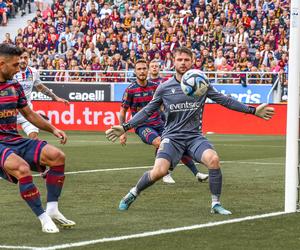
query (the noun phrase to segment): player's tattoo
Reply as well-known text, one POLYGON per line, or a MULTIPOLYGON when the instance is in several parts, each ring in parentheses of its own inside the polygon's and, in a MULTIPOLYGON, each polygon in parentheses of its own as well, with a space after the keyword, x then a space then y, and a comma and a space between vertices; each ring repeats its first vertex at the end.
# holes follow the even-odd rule
POLYGON ((44 85, 43 84, 39 84, 37 87, 38 91, 49 97, 53 98, 51 99, 56 99, 56 95, 49 89, 44 85))

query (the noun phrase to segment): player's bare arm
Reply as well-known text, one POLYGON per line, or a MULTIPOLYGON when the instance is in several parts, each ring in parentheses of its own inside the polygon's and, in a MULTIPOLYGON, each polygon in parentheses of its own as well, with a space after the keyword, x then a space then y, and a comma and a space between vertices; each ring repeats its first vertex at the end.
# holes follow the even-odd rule
MULTIPOLYGON (((125 108, 121 107, 119 117, 119 124, 121 125, 125 123, 126 121, 126 115, 128 108, 125 108)), ((126 146, 127 137, 127 133, 124 133, 124 134, 120 136, 120 144, 124 146, 125 144, 126 146)))
POLYGON ((69 101, 65 99, 59 97, 52 92, 49 88, 44 85, 45 84, 39 83, 41 84, 36 85, 36 89, 40 92, 49 97, 58 102, 63 102, 61 103, 69 104, 69 101))
POLYGON ((61 140, 61 144, 65 144, 67 142, 67 138, 66 134, 62 131, 58 129, 31 109, 29 106, 25 106, 24 108, 20 109, 19 110, 24 117, 30 122, 39 128, 43 130, 51 133, 61 140))

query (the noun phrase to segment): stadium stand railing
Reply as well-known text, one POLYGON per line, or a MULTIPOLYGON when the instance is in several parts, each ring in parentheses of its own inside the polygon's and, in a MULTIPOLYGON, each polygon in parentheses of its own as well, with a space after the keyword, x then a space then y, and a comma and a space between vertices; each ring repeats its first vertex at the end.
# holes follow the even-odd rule
MULTIPOLYGON (((90 83, 92 82, 97 83, 129 83, 135 80, 135 75, 133 71, 103 71, 73 70, 46 70, 42 69, 44 70, 39 70, 42 82, 49 83, 67 83, 65 82, 90 83)), ((281 79, 280 74, 276 72, 233 72, 212 71, 208 72, 204 72, 207 76, 211 84, 240 84, 244 85, 253 84, 274 84, 281 79)), ((167 79, 175 73, 172 71, 164 71, 160 73, 160 76, 167 79)))
MULTIPOLYGON (((93 84, 109 84, 122 83, 127 84, 132 82, 136 79, 133 71, 103 71, 73 70, 43 70, 39 70, 42 82, 50 84, 66 84, 71 83, 86 84, 84 83, 93 84)), ((233 84, 242 85, 243 87, 247 87, 247 85, 265 85, 267 84, 272 85, 271 91, 268 95, 268 102, 272 96, 272 98, 274 103, 282 102, 285 91, 284 79, 286 79, 285 73, 271 72, 231 72, 212 71, 210 72, 204 72, 207 76, 211 84, 224 84, 228 85, 233 84)), ((174 71, 162 71, 160 76, 167 79, 173 75, 174 71)))

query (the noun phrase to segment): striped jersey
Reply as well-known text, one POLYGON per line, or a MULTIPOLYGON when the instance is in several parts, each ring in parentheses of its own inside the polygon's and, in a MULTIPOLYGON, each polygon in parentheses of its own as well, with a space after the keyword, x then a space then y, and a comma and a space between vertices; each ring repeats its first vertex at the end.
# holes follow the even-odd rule
MULTIPOLYGON (((132 115, 133 116, 142 109, 152 100, 154 93, 159 85, 158 84, 153 82, 147 81, 147 82, 146 86, 142 86, 135 82, 129 85, 126 89, 124 93, 121 106, 126 109, 130 108, 132 115)), ((159 110, 155 112, 147 119, 141 124, 139 124, 139 128, 141 126, 151 126, 149 127, 162 126, 163 122, 161 118, 159 110)))
POLYGON ((27 100, 24 92, 21 85, 15 80, 12 80, 4 82, 0 82, 0 142, 22 137, 18 134, 17 127, 17 117, 18 111, 16 110, 24 107, 27 106, 27 100))
POLYGON ((28 102, 31 102, 31 95, 33 88, 33 86, 35 86, 41 83, 40 78, 38 71, 34 68, 28 66, 25 70, 26 71, 19 71, 14 77, 21 85, 23 89, 28 102))
POLYGON ((149 81, 157 83, 159 85, 167 80, 167 78, 164 78, 160 76, 157 78, 150 78, 148 79, 149 81))

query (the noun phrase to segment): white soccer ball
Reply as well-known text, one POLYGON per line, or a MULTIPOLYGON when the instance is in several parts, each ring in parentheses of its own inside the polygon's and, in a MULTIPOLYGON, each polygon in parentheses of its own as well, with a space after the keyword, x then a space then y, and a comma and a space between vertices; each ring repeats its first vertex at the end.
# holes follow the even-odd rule
POLYGON ((195 69, 191 69, 186 72, 182 77, 181 82, 181 88, 184 93, 188 96, 194 96, 198 97, 203 95, 207 92, 209 84, 208 78, 207 77, 204 73, 199 70, 195 69))

